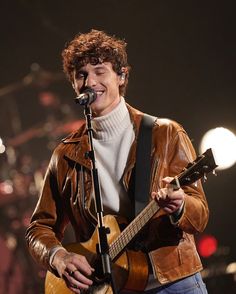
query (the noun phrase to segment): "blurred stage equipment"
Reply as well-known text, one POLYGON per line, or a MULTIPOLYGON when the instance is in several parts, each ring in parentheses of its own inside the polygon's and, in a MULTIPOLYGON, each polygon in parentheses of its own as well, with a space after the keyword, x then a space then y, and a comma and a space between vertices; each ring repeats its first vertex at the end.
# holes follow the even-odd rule
POLYGON ((201 273, 205 283, 206 283, 209 294, 221 294, 224 292, 228 294, 236 294, 236 262, 230 261, 230 247, 226 246, 220 246, 218 241, 215 236, 208 234, 204 234, 197 237, 196 241, 197 248, 199 253, 203 260, 204 264, 204 269, 201 273))
MULTIPOLYGON (((6 293, 10 294, 21 293, 43 293, 45 271, 37 266, 29 254, 26 245, 24 237, 26 228, 28 226, 32 213, 37 201, 39 192, 41 189, 45 172, 48 165, 46 153, 49 143, 60 140, 60 137, 64 136, 80 127, 83 122, 82 120, 77 120, 73 113, 73 109, 66 103, 63 104, 56 92, 50 91, 54 87, 53 83, 58 83, 56 90, 61 85, 60 81, 64 81, 65 77, 63 73, 44 70, 39 64, 33 63, 30 68, 30 72, 23 78, 16 82, 0 88, 0 98, 2 102, 1 114, 2 130, 0 141, 0 163, 1 167, 0 176, 0 248, 1 255, 0 272, 0 293, 6 293), (29 107, 29 113, 33 118, 31 122, 22 124, 24 117, 18 108, 21 102, 18 98, 22 96, 25 92, 39 99, 36 104, 40 107, 34 110, 43 114, 34 118, 33 112, 29 107), (36 156, 38 149, 42 158, 40 159, 36 156)), ((36 100, 30 100, 33 104, 36 100)))
POLYGON ((232 166, 236 163, 236 137, 234 133, 228 129, 227 129, 223 127, 217 127, 217 128, 209 130, 210 131, 206 132, 201 141, 200 148, 200 153, 204 152, 207 148, 212 148, 216 162, 218 166, 217 169, 220 170, 226 169, 231 167, 232 166))
MULTIPOLYGON (((32 207, 35 206, 37 200, 36 191, 33 174, 23 172, 23 166, 17 172, 15 169, 11 180, 6 180, 0 183, 0 235, 0 249, 1 253, 0 278, 1 293, 7 293, 11 294, 18 293, 34 293, 33 290, 41 288, 41 281, 40 276, 42 270, 36 266, 29 254, 24 239, 25 230, 29 223, 30 217, 32 213, 32 207)), ((40 289, 39 293, 43 293, 40 289)))
POLYGON ((59 72, 52 72, 45 70, 37 63, 33 63, 30 68, 30 72, 24 77, 19 81, 11 84, 2 88, 0 88, 0 98, 13 93, 20 90, 30 86, 43 87, 47 87, 50 83, 59 81, 65 79, 65 75, 63 73, 59 72))
POLYGON ((46 123, 41 125, 40 126, 31 128, 21 133, 14 137, 7 140, 7 146, 16 147, 17 147, 25 143, 34 138, 41 137, 52 134, 55 136, 60 136, 64 134, 68 134, 73 131, 79 128, 84 122, 83 120, 76 120, 71 122, 65 123, 60 123, 58 122, 56 126, 50 126, 46 123))
POLYGON ((0 89, 0 99, 5 97, 7 101, 11 100, 13 101, 9 107, 11 111, 16 110, 10 119, 14 135, 5 139, 5 142, 0 141, 0 154, 6 152, 8 158, 8 149, 18 147, 25 143, 29 142, 31 139, 47 137, 50 142, 73 131, 80 127, 83 122, 82 120, 75 120, 71 114, 71 108, 66 104, 61 104, 60 100, 54 92, 48 90, 48 87, 53 83, 55 83, 65 79, 64 73, 60 72, 52 72, 44 69, 37 63, 33 63, 30 68, 30 72, 19 81, 11 84, 0 89), (31 125, 27 130, 22 130, 21 124, 21 120, 15 99, 15 97, 18 91, 26 89, 30 87, 35 88, 39 88, 40 92, 38 98, 40 103, 45 109, 44 114, 47 115, 42 122, 38 123, 33 126, 31 125), (15 122, 16 118, 18 122, 15 122))
POLYGON ((234 262, 227 264, 225 263, 213 264, 207 268, 203 269, 202 275, 203 279, 206 284, 207 288, 209 294, 220 294, 224 293, 231 294, 235 294, 236 292, 236 262, 234 262))

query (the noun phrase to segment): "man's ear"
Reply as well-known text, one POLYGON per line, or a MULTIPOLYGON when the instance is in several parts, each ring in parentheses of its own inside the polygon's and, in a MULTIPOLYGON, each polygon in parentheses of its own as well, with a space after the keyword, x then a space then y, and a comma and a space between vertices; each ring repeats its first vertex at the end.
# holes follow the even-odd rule
POLYGON ((125 80, 126 74, 123 72, 121 75, 121 79, 124 80, 125 80))
POLYGON ((126 77, 126 73, 127 71, 126 67, 122 67, 121 69, 120 78, 121 85, 123 85, 125 81, 126 77))
POLYGON ((122 86, 124 84, 125 80, 125 75, 126 77, 125 73, 121 73, 119 76, 119 85, 122 86))

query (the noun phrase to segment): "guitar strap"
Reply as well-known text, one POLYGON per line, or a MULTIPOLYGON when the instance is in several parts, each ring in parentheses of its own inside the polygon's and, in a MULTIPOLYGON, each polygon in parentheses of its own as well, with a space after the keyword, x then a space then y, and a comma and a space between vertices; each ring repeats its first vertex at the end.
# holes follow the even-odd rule
POLYGON ((152 134, 152 130, 154 122, 156 119, 156 117, 146 114, 144 114, 141 123, 138 137, 137 141, 136 162, 134 170, 134 187, 135 209, 135 216, 146 206, 148 202, 148 198, 150 187, 151 161, 152 134))

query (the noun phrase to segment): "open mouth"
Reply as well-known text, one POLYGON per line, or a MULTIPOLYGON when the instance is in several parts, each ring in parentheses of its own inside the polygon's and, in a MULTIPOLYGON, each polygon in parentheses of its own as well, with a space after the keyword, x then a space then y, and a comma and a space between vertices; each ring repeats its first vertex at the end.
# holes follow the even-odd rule
POLYGON ((98 97, 102 96, 102 93, 103 95, 104 91, 97 90, 99 91, 95 91, 97 96, 98 97))

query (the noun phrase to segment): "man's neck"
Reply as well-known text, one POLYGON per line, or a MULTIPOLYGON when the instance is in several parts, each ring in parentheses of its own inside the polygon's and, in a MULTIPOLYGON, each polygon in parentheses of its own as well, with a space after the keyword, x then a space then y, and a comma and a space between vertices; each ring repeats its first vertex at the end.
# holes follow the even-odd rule
POLYGON ((130 123, 130 118, 127 107, 125 101, 123 97, 121 97, 121 101, 120 102, 111 112, 106 115, 99 117, 97 117, 92 120, 92 124, 94 131, 94 138, 104 141, 110 140, 116 138, 123 130, 127 128, 127 127, 130 123))

